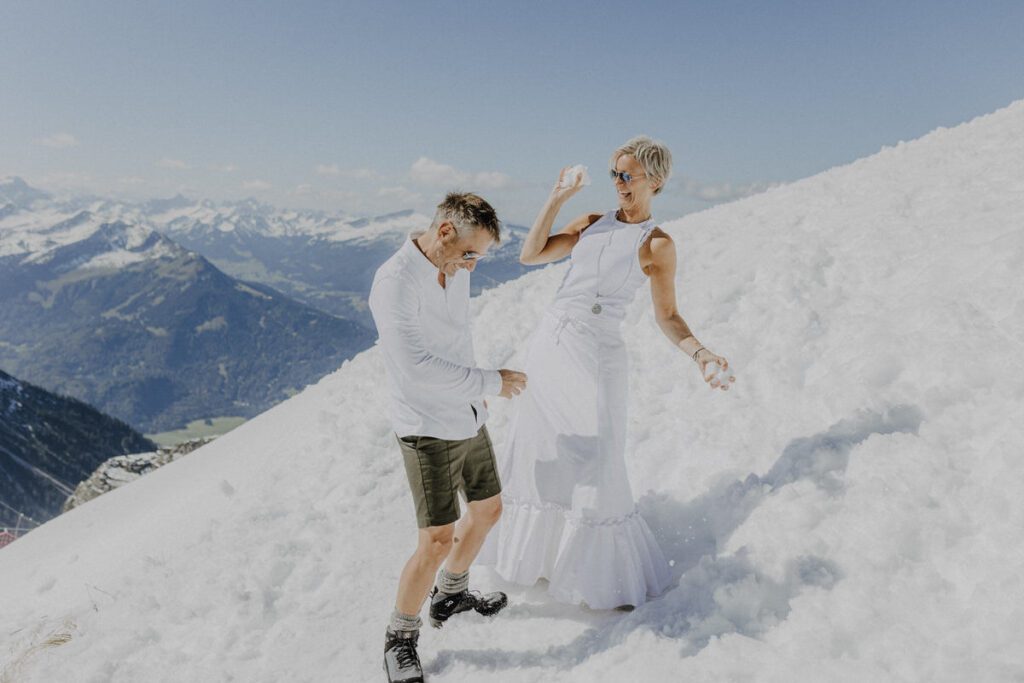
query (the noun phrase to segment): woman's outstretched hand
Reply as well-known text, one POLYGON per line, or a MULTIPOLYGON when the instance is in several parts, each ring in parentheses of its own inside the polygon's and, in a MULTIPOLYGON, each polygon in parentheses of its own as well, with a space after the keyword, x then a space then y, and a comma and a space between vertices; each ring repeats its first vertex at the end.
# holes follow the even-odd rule
POLYGON ((703 377, 712 389, 718 388, 727 391, 736 378, 730 368, 727 360, 723 357, 719 356, 704 348, 698 351, 695 359, 698 364, 703 377))

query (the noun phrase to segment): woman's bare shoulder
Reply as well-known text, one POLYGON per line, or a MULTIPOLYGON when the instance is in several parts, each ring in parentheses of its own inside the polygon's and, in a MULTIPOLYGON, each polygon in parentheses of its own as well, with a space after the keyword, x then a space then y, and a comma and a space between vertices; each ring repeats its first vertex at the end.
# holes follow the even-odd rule
POLYGON ((640 254, 641 263, 645 271, 652 265, 667 267, 675 261, 676 252, 674 242, 671 236, 659 227, 655 227, 641 247, 640 254))
POLYGON ((675 253, 675 246, 672 237, 666 232, 659 227, 653 228, 647 241, 647 245, 655 257, 667 252, 675 253))
POLYGON ((673 244, 672 237, 660 227, 655 227, 651 230, 651 234, 649 239, 652 246, 656 244, 665 245, 669 245, 673 244))

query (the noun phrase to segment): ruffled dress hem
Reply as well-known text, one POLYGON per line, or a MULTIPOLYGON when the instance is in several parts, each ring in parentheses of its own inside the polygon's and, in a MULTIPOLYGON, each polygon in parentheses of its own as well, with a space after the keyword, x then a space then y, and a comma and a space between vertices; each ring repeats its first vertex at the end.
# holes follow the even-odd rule
POLYGON ((544 577, 549 581, 548 593, 556 600, 572 604, 584 603, 592 609, 609 609, 628 605, 637 606, 663 593, 670 579, 669 567, 649 527, 637 509, 620 517, 591 518, 578 516, 562 506, 529 502, 503 496, 504 511, 500 521, 488 536, 488 546, 478 559, 480 564, 491 564, 502 578, 516 584, 531 586, 544 577))

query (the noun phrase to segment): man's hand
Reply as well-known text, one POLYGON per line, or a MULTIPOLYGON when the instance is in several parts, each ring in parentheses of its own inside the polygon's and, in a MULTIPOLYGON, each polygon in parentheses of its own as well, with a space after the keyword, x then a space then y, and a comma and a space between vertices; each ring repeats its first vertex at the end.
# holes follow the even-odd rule
POLYGON ((499 396, 509 399, 519 394, 526 389, 527 377, 524 373, 507 369, 499 370, 502 380, 502 387, 499 396))

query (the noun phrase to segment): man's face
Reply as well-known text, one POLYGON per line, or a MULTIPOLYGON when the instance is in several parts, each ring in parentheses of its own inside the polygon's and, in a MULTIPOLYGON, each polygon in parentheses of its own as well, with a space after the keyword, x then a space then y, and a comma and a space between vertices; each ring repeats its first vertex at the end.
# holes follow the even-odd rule
POLYGON ((439 265, 439 270, 447 277, 453 276, 459 269, 465 269, 471 272, 476 268, 476 259, 465 257, 475 255, 483 257, 494 242, 487 230, 479 229, 463 229, 461 234, 457 234, 453 224, 446 222, 439 225, 439 252, 436 261, 439 265))

